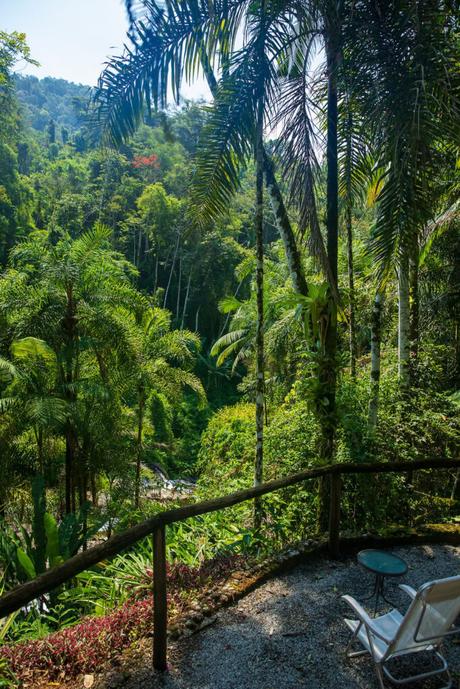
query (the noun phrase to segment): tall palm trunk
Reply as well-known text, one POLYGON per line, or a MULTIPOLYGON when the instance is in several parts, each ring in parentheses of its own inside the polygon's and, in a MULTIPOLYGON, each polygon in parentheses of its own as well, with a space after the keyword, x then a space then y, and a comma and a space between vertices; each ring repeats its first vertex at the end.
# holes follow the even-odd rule
POLYGON ((370 384, 370 395, 368 413, 368 427, 371 432, 376 428, 377 423, 379 399, 380 373, 381 349, 381 325, 382 315, 383 297, 381 293, 377 292, 375 296, 372 313, 371 332, 371 361, 370 384))
POLYGON ((262 138, 262 120, 263 114, 259 111, 259 120, 257 124, 256 161, 256 202, 255 225, 256 261, 257 322, 256 333, 256 453, 254 477, 254 484, 258 485, 262 482, 263 474, 263 436, 264 414, 264 299, 263 291, 264 287, 264 257, 263 234, 263 161, 262 138))
POLYGON ((155 263, 154 275, 154 279, 153 294, 155 295, 158 285, 158 281, 159 261, 159 250, 157 246, 156 250, 155 263))
MULTIPOLYGON (((67 299, 66 314, 63 324, 67 348, 65 368, 65 396, 70 405, 74 405, 76 401, 76 394, 74 388, 74 377, 73 373, 76 338, 76 309, 73 294, 72 285, 67 288, 67 299)), ((73 424, 70 418, 68 418, 65 427, 65 510, 67 515, 75 510, 74 485, 75 461, 76 440, 73 424)))
MULTIPOLYGON (((336 423, 336 360, 337 338, 337 304, 332 295, 338 291, 338 152, 337 129, 338 119, 337 74, 339 52, 335 41, 329 37, 326 42, 328 81, 327 112, 327 253, 330 270, 329 274, 330 288, 327 329, 325 339, 324 355, 320 364, 319 379, 322 399, 319 403, 319 416, 321 431, 320 460, 325 464, 332 463, 334 458, 336 423)), ((328 523, 329 485, 326 478, 321 478, 319 484, 318 509, 318 531, 326 531, 328 523)))
POLYGON ((348 279, 349 295, 349 339, 350 361, 350 369, 352 378, 355 379, 356 375, 356 361, 357 353, 355 319, 355 299, 354 276, 353 253, 352 211, 353 209, 351 181, 352 149, 352 129, 353 123, 351 109, 348 113, 347 124, 346 161, 346 224, 347 246, 348 279))
POLYGON ((40 427, 36 432, 37 451, 38 457, 38 463, 41 476, 45 476, 44 460, 43 443, 44 445, 43 431, 40 427))
POLYGON ((349 340, 350 362, 350 371, 352 379, 356 379, 356 363, 357 353, 356 330, 355 307, 354 267, 353 264, 353 246, 352 223, 352 212, 351 207, 348 207, 346 212, 347 216, 346 224, 347 240, 348 285, 349 289, 349 340))
MULTIPOLYGON (((337 127, 338 117, 337 84, 338 50, 333 41, 329 42, 327 48, 328 82, 327 117, 328 124, 327 135, 327 251, 330 268, 331 290, 338 291, 338 156, 337 127)), ((328 401, 327 407, 328 411, 324 414, 322 431, 323 443, 323 458, 328 461, 332 461, 334 453, 335 427, 336 366, 337 332, 337 306, 335 300, 331 298, 329 308, 329 321, 326 335, 325 348, 325 364, 323 368, 323 384, 325 396, 328 401)))
POLYGON ((402 247, 399 263, 398 274, 398 360, 399 366, 398 371, 401 388, 404 390, 408 390, 410 382, 410 312, 409 267, 409 260, 407 247, 402 247))
MULTIPOLYGON (((264 279, 263 206, 263 163, 264 159, 263 138, 264 96, 264 87, 263 82, 260 86, 260 91, 257 106, 257 119, 255 125, 256 196, 255 201, 255 233, 256 255, 256 291, 257 313, 256 336, 256 444, 254 474, 254 486, 260 485, 263 480, 263 441, 264 419, 264 279)), ((260 68, 262 68, 264 53, 264 8, 262 0, 260 34, 259 38, 260 44, 260 68)), ((259 529, 262 517, 260 500, 255 500, 254 528, 259 529)))
POLYGON ((264 415, 264 335, 263 331, 264 325, 264 301, 263 290, 264 284, 263 249, 263 215, 262 168, 257 160, 256 205, 255 230, 256 234, 256 281, 257 303, 256 350, 256 452, 254 476, 254 484, 258 485, 262 482, 263 474, 263 437, 264 415))

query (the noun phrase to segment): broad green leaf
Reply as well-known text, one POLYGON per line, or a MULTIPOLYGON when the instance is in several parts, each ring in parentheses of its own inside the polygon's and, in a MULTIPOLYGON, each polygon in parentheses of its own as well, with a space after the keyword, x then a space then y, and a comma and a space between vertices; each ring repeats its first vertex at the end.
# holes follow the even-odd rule
POLYGON ((17 548, 17 557, 20 564, 29 579, 35 578, 36 574, 35 566, 33 562, 26 552, 20 548, 17 548))
POLYGON ((44 516, 44 524, 46 536, 46 555, 51 566, 55 565, 60 555, 59 550, 59 534, 56 520, 53 515, 48 512, 46 512, 44 516))

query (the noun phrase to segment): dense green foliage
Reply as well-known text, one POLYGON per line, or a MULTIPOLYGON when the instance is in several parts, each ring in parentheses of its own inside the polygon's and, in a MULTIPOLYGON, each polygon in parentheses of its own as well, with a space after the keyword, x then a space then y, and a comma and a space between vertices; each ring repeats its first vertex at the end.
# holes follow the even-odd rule
MULTIPOLYGON (((449 9, 445 36, 431 15, 418 40, 412 28, 413 10, 403 1, 377 11, 363 0, 352 15, 330 16, 330 3, 311 2, 298 24, 323 40, 328 51, 336 40, 344 59, 307 84, 312 47, 295 38, 297 54, 289 71, 285 59, 289 5, 229 3, 227 18, 220 4, 197 3, 198 19, 185 0, 151 15, 131 27, 137 40, 132 52, 108 66, 90 103, 88 88, 57 79, 14 76, 15 61, 31 58, 23 35, 0 33, 0 457, 0 589, 11 588, 113 533, 180 501, 220 495, 325 462, 365 462, 457 457, 460 444, 460 243, 458 201, 458 83, 451 64, 457 59, 458 15, 449 9), (165 105, 169 69, 176 74, 173 91, 178 96, 181 74, 176 62, 193 78, 202 68, 214 97, 213 107, 183 101, 160 112, 142 106, 151 99, 165 105), (338 94, 338 161, 323 144, 332 72, 338 94), (263 461, 254 472, 256 420, 263 426, 263 461), (278 141, 262 141, 263 114, 281 133, 278 141), (335 159, 338 234, 334 234, 331 172, 335 159), (244 15, 247 29, 242 50, 232 50, 244 15), (277 188, 286 206, 273 201, 274 182, 267 172, 284 178, 277 188), (413 94, 422 67, 427 78, 420 101, 413 94), (389 54, 377 59, 382 34, 389 54), (444 59, 431 59, 430 39, 444 59)), ((255 514, 248 503, 168 528, 168 561, 185 564, 193 574, 208 558, 272 552, 322 531, 328 486, 314 481, 264 498, 255 514)), ((149 544, 144 543, 86 573, 7 621, 0 640, 39 639, 54 630, 73 625, 85 614, 103 615, 132 596, 142 599, 150 588, 149 544)), ((458 513, 458 472, 419 473, 411 476, 346 477, 341 528, 352 533, 455 519, 458 513)), ((125 612, 105 618, 110 634, 125 612)), ((136 613, 125 608, 129 633, 136 613)), ((76 632, 56 641, 73 644, 76 632)))

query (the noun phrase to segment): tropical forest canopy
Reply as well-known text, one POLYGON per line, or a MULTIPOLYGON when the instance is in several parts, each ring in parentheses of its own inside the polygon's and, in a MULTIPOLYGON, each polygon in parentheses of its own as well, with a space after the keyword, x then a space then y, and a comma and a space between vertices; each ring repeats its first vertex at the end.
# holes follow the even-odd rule
MULTIPOLYGON (((0 32, 0 440, 2 480, 0 487, 0 571, 3 588, 11 588, 102 538, 164 508, 155 486, 165 478, 188 481, 185 494, 170 493, 166 503, 222 494, 320 464, 458 457, 460 392, 459 15, 454 2, 315 1, 301 3, 174 0, 165 6, 155 2, 126 3, 131 16, 130 49, 110 61, 94 90, 59 79, 15 75, 18 60, 33 62, 23 34, 0 32), (210 104, 182 100, 181 81, 205 78, 213 98, 210 104)), ((171 531, 169 559, 193 565, 222 553, 266 552, 323 530, 327 524, 328 486, 319 482, 244 506, 171 531)), ((458 513, 457 474, 351 478, 343 510, 344 528, 354 533, 402 524, 452 520, 458 513)), ((91 601, 78 584, 49 600, 66 619, 44 623, 34 607, 13 626, 7 641, 43 635, 88 613, 107 611, 97 607, 97 583, 91 601)), ((119 557, 118 570, 135 562, 145 574, 150 554, 144 549, 119 557)))

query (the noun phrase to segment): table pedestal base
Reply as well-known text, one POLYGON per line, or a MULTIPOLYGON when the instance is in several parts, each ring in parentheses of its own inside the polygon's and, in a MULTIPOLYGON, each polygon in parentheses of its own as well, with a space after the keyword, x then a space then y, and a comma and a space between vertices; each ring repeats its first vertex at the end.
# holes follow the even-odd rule
POLYGON ((383 600, 390 605, 394 607, 395 605, 393 602, 387 599, 384 593, 384 586, 385 576, 381 574, 376 574, 375 578, 374 589, 371 595, 366 598, 362 599, 364 603, 365 602, 371 600, 375 597, 374 617, 376 617, 378 607, 379 599, 383 600))

